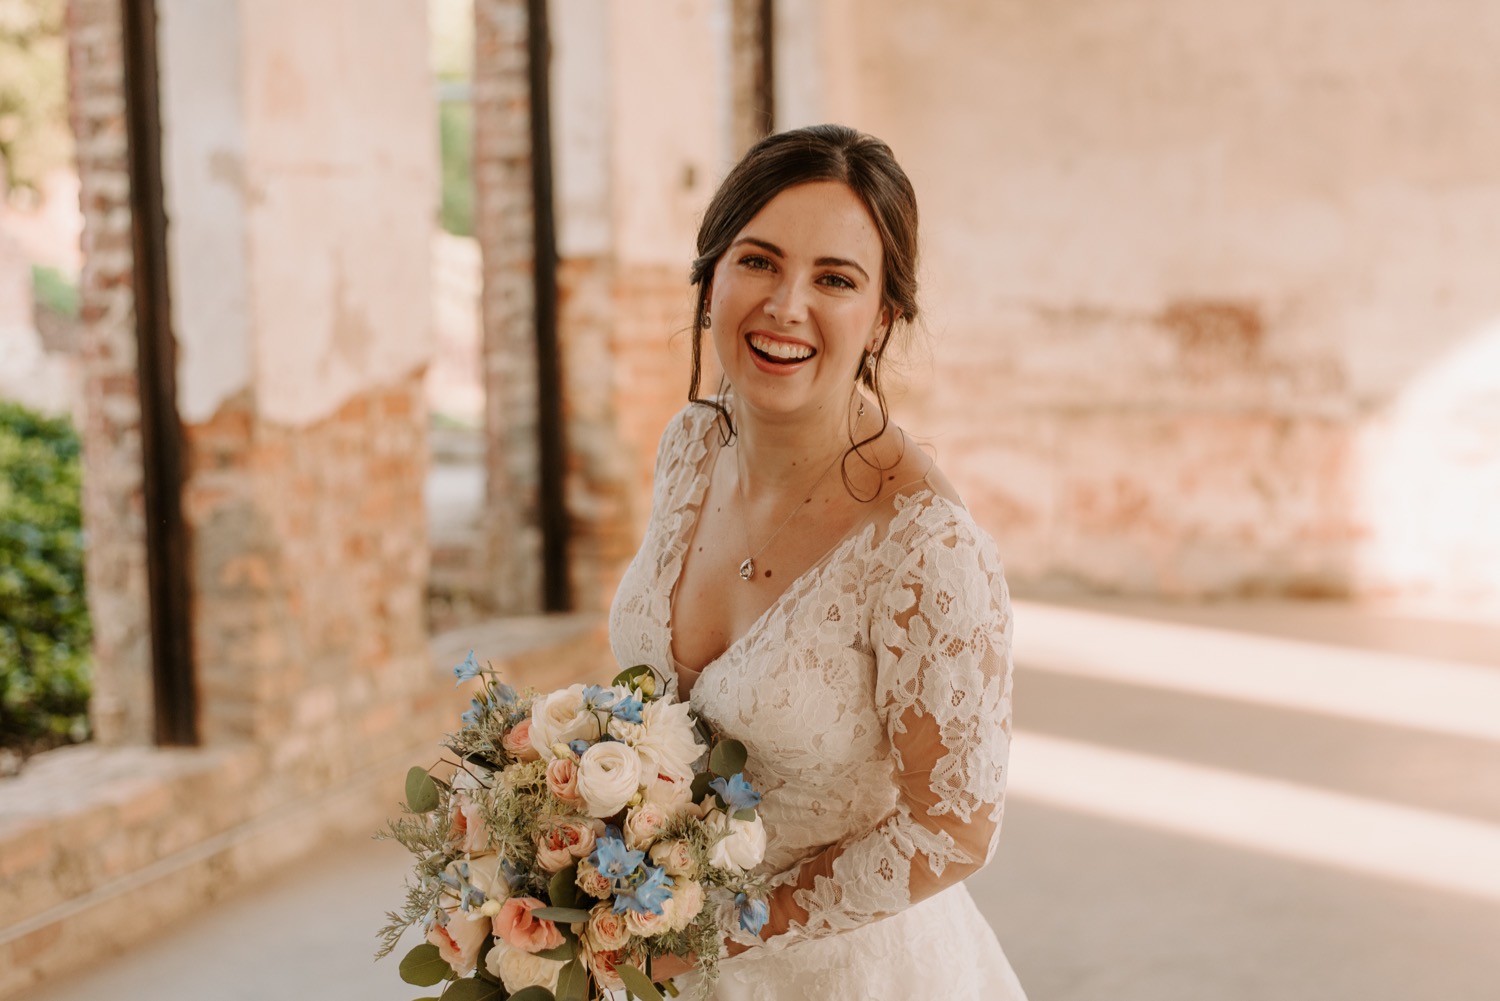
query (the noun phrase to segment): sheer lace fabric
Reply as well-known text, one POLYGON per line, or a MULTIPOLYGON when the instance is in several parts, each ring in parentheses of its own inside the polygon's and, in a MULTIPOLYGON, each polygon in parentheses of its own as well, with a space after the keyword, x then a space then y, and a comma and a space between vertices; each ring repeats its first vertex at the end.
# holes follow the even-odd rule
MULTIPOLYGON (((919 482, 898 493, 878 516, 856 529, 788 589, 739 640, 703 670, 692 691, 693 708, 723 733, 743 741, 750 753, 749 777, 763 797, 760 810, 769 837, 765 869, 778 887, 765 940, 736 936, 754 948, 724 964, 718 995, 724 999, 953 997, 1024 998, 1005 957, 960 882, 991 858, 1000 831, 1010 723, 1010 604, 993 544, 963 509, 919 482)), ((674 678, 670 629, 671 597, 707 486, 705 459, 712 445, 712 410, 690 407, 666 430, 658 456, 653 513, 643 546, 622 581, 611 616, 611 642, 622 665, 649 663, 674 678)))

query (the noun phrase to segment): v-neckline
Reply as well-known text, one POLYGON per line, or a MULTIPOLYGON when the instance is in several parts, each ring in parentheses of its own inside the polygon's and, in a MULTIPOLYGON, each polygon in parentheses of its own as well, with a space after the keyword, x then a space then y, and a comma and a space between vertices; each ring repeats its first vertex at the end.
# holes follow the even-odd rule
MULTIPOLYGON (((703 507, 710 483, 712 466, 725 444, 709 444, 694 473, 692 486, 687 495, 677 507, 678 512, 692 506, 696 511, 688 534, 677 539, 679 551, 667 590, 666 648, 674 683, 680 684, 679 673, 689 672, 694 675, 693 690, 711 669, 720 663, 757 633, 772 615, 783 606, 787 597, 815 574, 820 573, 832 561, 832 557, 865 531, 876 526, 873 516, 859 519, 820 557, 789 582, 777 596, 743 632, 728 643, 722 651, 696 670, 679 661, 675 652, 675 598, 693 541, 701 525, 703 507)), ((884 499, 883 503, 891 504, 915 483, 925 482, 925 476, 895 490, 884 499)), ((911 497, 919 496, 923 491, 916 491, 911 497)))

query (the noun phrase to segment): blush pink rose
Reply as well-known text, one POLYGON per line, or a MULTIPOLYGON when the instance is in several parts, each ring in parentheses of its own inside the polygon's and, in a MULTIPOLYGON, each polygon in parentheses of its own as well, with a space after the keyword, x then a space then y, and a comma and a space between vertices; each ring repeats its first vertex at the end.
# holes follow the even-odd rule
POLYGON ((527 718, 506 732, 503 736, 501 741, 503 749, 516 760, 520 762, 528 762, 538 760, 540 755, 533 746, 531 740, 532 720, 527 718))
POLYGON ((577 821, 562 821, 537 836, 537 864, 546 872, 555 873, 565 868, 576 860, 589 855, 594 849, 598 833, 603 833, 588 822, 577 821))
POLYGON ((624 914, 615 913, 608 902, 598 904, 590 910, 590 914, 584 934, 589 948, 601 951, 618 950, 628 944, 631 934, 624 914))
POLYGON ((529 953, 535 953, 555 948, 564 943, 564 937, 553 922, 531 917, 531 910, 546 906, 543 901, 533 897, 512 897, 505 902, 493 920, 494 935, 513 947, 529 953))
POLYGON ((612 881, 597 870, 587 859, 580 859, 575 882, 579 889, 597 899, 604 899, 611 895, 613 888, 612 881))
POLYGON ((436 946, 442 959, 460 976, 466 976, 476 968, 479 954, 486 938, 491 934, 491 919, 478 914, 468 915, 456 910, 448 913, 447 925, 434 924, 427 937, 428 942, 436 946))
POLYGON ((559 800, 571 806, 581 806, 584 800, 577 790, 578 766, 575 760, 564 758, 555 758, 547 765, 546 780, 549 791, 559 800))
POLYGON ((623 982, 616 971, 617 966, 630 960, 624 949, 604 950, 585 948, 583 951, 586 964, 600 986, 610 990, 617 991, 625 989, 623 982))

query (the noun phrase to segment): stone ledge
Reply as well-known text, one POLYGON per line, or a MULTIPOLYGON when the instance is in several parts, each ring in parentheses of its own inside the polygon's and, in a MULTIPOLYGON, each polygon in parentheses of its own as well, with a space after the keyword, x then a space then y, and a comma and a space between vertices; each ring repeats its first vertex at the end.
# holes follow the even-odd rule
POLYGON ((398 809, 404 771, 413 764, 430 763, 442 734, 455 727, 466 696, 452 688, 450 669, 472 649, 518 687, 554 688, 581 680, 606 680, 614 673, 602 620, 595 615, 500 620, 441 635, 431 641, 432 691, 451 692, 453 698, 431 698, 400 731, 405 738, 386 755, 317 789, 288 792, 277 784, 284 776, 271 766, 276 747, 247 744, 191 749, 72 747, 40 755, 20 776, 0 781, 0 955, 0 1000, 78 966, 124 950, 225 897, 236 889, 339 838, 375 831, 398 809))

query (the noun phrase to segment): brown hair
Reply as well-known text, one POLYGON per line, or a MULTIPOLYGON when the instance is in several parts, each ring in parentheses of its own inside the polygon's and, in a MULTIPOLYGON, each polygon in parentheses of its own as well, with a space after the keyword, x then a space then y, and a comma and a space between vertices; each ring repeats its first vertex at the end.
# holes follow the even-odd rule
POLYGON ((867 368, 863 357, 857 379, 875 394, 882 417, 880 430, 853 445, 844 460, 884 432, 890 417, 878 377, 895 323, 911 324, 918 315, 917 289, 918 217, 914 188, 887 145, 879 139, 844 126, 824 124, 773 134, 757 142, 727 175, 707 207, 697 234, 697 254, 690 272, 690 281, 696 288, 692 343, 692 371, 688 400, 718 410, 726 442, 736 434, 728 409, 717 399, 700 399, 701 347, 711 279, 718 262, 737 234, 779 193, 796 185, 817 181, 842 181, 861 199, 873 219, 882 244, 883 256, 881 300, 890 320, 867 368))

